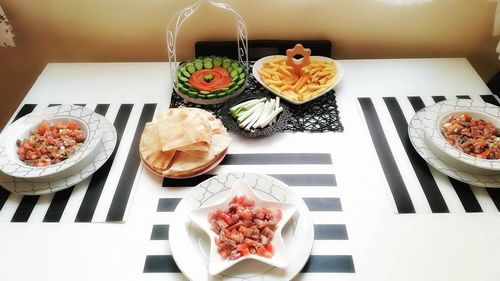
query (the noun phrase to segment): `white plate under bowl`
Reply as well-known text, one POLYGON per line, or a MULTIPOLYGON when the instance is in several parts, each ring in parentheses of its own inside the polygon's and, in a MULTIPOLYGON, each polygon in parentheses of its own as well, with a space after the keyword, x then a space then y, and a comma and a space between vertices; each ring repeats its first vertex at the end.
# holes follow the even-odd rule
POLYGON ((209 236, 210 244, 208 267, 210 275, 216 275, 244 260, 253 259, 280 268, 285 268, 288 264, 288 258, 281 233, 282 229, 295 212, 297 208, 296 204, 275 201, 271 201, 260 198, 252 188, 250 188, 246 182, 242 180, 238 180, 233 185, 231 191, 222 202, 202 208, 196 208, 188 213, 188 217, 209 236), (278 223, 271 242, 274 247, 274 255, 270 258, 263 257, 256 254, 250 254, 234 260, 224 259, 217 250, 217 246, 215 242, 218 236, 215 232, 211 230, 211 225, 209 221, 209 215, 217 210, 224 210, 229 208, 229 203, 237 196, 245 196, 255 202, 255 208, 279 209, 282 213, 282 218, 278 223))
POLYGON ((500 188, 500 174, 494 175, 482 175, 470 173, 470 172, 461 170, 445 162, 434 153, 429 147, 425 138, 425 131, 423 123, 426 115, 426 109, 422 109, 414 115, 408 126, 408 130, 409 138, 413 146, 419 155, 429 164, 440 172, 457 180, 464 182, 473 186, 496 188, 500 188))
POLYGON ((31 113, 19 119, 7 127, 0 137, 0 171, 12 177, 27 179, 33 181, 51 181, 69 176, 89 164, 98 152, 101 141, 102 131, 103 125, 98 114, 87 108, 75 105, 61 105, 46 108, 31 113), (43 167, 37 167, 29 166, 19 159, 17 152, 17 140, 22 140, 28 137, 31 131, 34 131, 42 121, 50 122, 64 122, 73 121, 77 123, 82 130, 86 137, 82 147, 77 150, 74 155, 61 162, 43 167))
POLYGON ((170 245, 173 257, 177 265, 189 280, 238 280, 242 281, 265 280, 273 281, 282 280, 289 280, 298 274, 309 258, 314 238, 314 230, 311 216, 307 207, 301 197, 296 194, 285 184, 280 181, 265 175, 250 173, 233 172, 225 174, 221 174, 206 180, 195 187, 178 205, 175 210, 170 223, 169 234, 170 245), (214 205, 221 202, 228 197, 238 180, 246 182, 260 198, 269 201, 288 203, 297 206, 297 211, 284 227, 282 233, 288 264, 285 268, 280 268, 252 259, 242 260, 228 269, 214 276, 209 274, 210 237, 204 231, 189 219, 188 213, 196 209, 214 205))
POLYGON ((96 171, 108 160, 115 148, 117 140, 117 135, 114 126, 103 116, 99 115, 100 121, 103 125, 103 131, 98 151, 96 155, 89 164, 83 167, 75 173, 64 178, 52 181, 42 182, 33 181, 28 179, 23 179, 9 176, 0 172, 0 185, 12 193, 24 195, 40 195, 53 193, 70 187, 84 180, 90 176, 96 171))
POLYGON ((337 73, 336 72, 335 79, 336 79, 332 85, 321 92, 317 95, 309 99, 302 101, 298 101, 294 100, 287 96, 277 91, 276 91, 269 87, 262 81, 258 72, 262 67, 264 62, 274 59, 286 57, 282 55, 273 55, 271 56, 267 56, 262 58, 255 62, 252 69, 252 73, 255 78, 264 88, 285 100, 293 104, 299 105, 304 104, 320 97, 324 95, 334 88, 342 79, 344 75, 344 69, 340 63, 330 58, 321 56, 310 56, 311 60, 331 61, 335 64, 337 73))
POLYGON ((440 102, 426 108, 426 113, 423 122, 426 140, 430 149, 444 161, 462 170, 476 174, 489 175, 496 175, 500 174, 500 160, 494 160, 484 159, 472 156, 456 148, 447 142, 441 131, 442 123, 452 114, 469 113, 473 119, 481 119, 493 123, 496 128, 500 128, 500 108, 494 105, 477 100, 465 99, 453 99, 440 102))

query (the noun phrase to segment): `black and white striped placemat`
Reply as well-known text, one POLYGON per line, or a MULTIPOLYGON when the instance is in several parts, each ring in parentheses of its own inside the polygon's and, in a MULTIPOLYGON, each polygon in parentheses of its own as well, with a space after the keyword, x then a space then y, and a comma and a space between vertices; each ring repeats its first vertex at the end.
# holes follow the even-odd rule
MULTIPOLYGON (((35 196, 29 195, 22 196, 11 193, 0 187, 0 222, 45 222, 49 223, 64 222, 103 222, 124 221, 128 208, 133 197, 134 182, 141 169, 139 154, 138 150, 139 142, 145 123, 151 121, 158 104, 77 104, 87 107, 104 116, 112 123, 116 129, 118 138, 115 150, 106 163, 92 176, 80 183, 67 189, 48 195, 35 196)), ((14 121, 35 110, 56 104, 43 105, 39 104, 24 104, 13 118, 14 121)))
POLYGON ((476 99, 500 106, 499 98, 493 95, 461 95, 457 96, 419 96, 397 97, 359 97, 358 101, 379 160, 389 189, 395 212, 400 214, 425 213, 498 213, 500 209, 500 189, 477 187, 472 187, 467 184, 446 176, 427 164, 414 149, 408 137, 408 124, 415 113, 425 107, 446 99, 460 98, 467 99, 476 99))
MULTIPOLYGON (((338 186, 330 153, 264 153, 262 154, 228 154, 220 165, 214 170, 212 174, 199 176, 195 178, 178 180, 174 179, 164 179, 162 184, 163 188, 157 203, 155 224, 151 228, 149 247, 150 251, 145 258, 143 272, 148 275, 148 279, 159 280, 165 280, 181 273, 172 257, 168 240, 169 220, 177 205, 185 194, 189 192, 190 188, 217 174, 230 171, 239 171, 264 173, 283 181, 302 197, 311 212, 314 224, 315 239, 311 256, 300 274, 312 276, 316 273, 329 273, 333 275, 338 274, 350 274, 354 276, 355 268, 349 245, 349 238, 341 202, 341 187, 338 186)), ((345 280, 353 280, 344 276, 345 280)), ((318 280, 313 278, 309 280, 318 280)))

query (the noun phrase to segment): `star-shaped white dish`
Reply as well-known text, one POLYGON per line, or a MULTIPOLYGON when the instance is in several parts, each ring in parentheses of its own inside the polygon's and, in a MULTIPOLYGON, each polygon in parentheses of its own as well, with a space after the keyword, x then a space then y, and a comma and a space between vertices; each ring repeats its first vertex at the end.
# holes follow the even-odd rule
POLYGON ((297 205, 289 203, 285 203, 276 201, 270 201, 260 198, 250 186, 243 180, 237 180, 231 190, 228 196, 220 203, 212 205, 207 207, 195 209, 188 212, 188 217, 210 237, 210 248, 208 270, 210 275, 216 275, 242 261, 249 259, 253 259, 280 268, 284 268, 288 266, 287 253, 282 236, 282 229, 297 210, 297 205), (270 258, 263 257, 256 254, 250 254, 239 258, 235 260, 224 259, 218 251, 215 241, 218 236, 211 228, 209 220, 209 214, 217 209, 224 210, 228 208, 231 200, 236 196, 240 196, 245 195, 246 197, 255 201, 255 207, 260 208, 276 208, 281 210, 282 214, 282 218, 277 225, 271 242, 274 247, 274 255, 270 258))

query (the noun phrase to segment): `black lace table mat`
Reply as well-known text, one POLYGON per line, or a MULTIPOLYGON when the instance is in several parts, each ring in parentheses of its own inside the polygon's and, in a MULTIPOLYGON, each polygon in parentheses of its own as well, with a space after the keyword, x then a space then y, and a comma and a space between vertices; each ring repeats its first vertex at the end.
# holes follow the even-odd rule
MULTIPOLYGON (((334 90, 332 90, 321 97, 302 105, 296 105, 288 103, 281 98, 281 102, 286 103, 289 107, 291 115, 284 130, 290 132, 311 132, 315 133, 328 132, 342 132, 344 129, 339 117, 339 113, 334 90)), ((211 112, 220 119, 221 113, 221 109, 225 103, 213 105, 203 105, 193 104, 183 100, 183 98, 176 94, 175 90, 173 90, 170 107, 177 107, 184 106, 201 108, 211 112)), ((252 73, 249 73, 249 77, 246 87, 241 95, 256 93, 268 97, 274 97, 274 95, 268 91, 253 77, 252 73)))

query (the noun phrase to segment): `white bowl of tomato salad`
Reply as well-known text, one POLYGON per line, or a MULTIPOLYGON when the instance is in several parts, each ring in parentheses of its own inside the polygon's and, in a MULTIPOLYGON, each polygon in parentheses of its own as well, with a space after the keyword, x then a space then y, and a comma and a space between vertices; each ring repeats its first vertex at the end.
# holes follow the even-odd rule
MULTIPOLYGON (((478 174, 487 175, 500 173, 500 109, 496 108, 492 105, 483 103, 479 106, 471 101, 464 101, 458 100, 458 106, 452 107, 451 110, 443 110, 437 116, 431 113, 426 115, 427 119, 423 123, 427 123, 426 134, 426 140, 430 148, 440 159, 457 168, 478 174), (461 108, 461 103, 469 104, 472 106, 461 108)), ((445 106, 440 109, 447 109, 445 106)))
POLYGON ((216 275, 245 260, 256 260, 280 268, 288 267, 287 253, 282 236, 282 229, 297 210, 297 206, 293 204, 261 199, 245 181, 239 179, 233 187, 229 195, 220 203, 206 207, 192 210, 188 213, 188 217, 209 236, 210 242, 208 269, 210 275, 216 275))
POLYGON ((91 162, 99 150, 102 133, 102 125, 98 115, 89 109, 84 107, 73 105, 62 105, 47 108, 31 113, 8 126, 0 138, 0 170, 4 173, 14 177, 28 179, 42 182, 55 180, 69 176, 80 170, 91 162))

